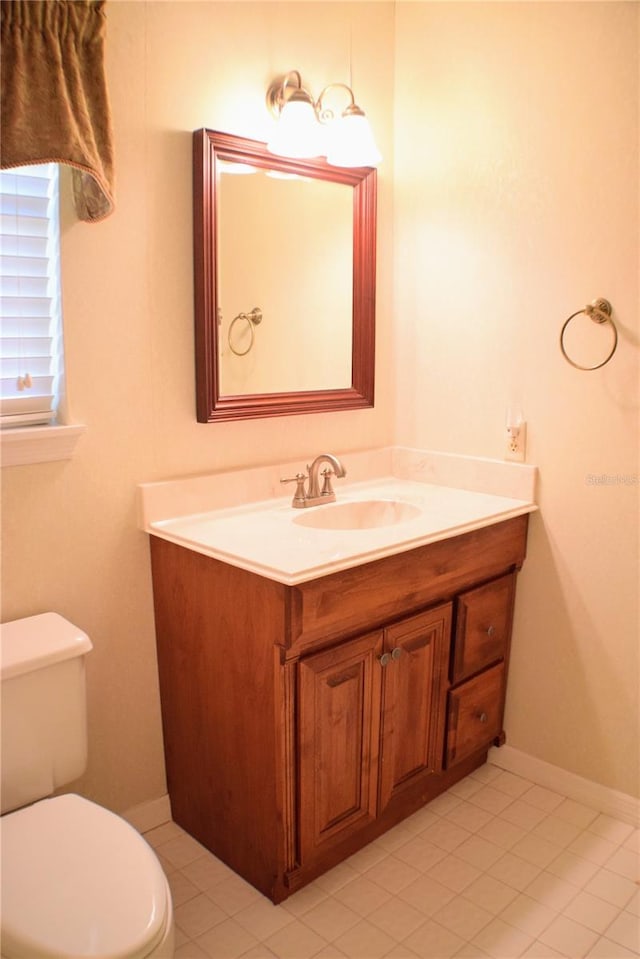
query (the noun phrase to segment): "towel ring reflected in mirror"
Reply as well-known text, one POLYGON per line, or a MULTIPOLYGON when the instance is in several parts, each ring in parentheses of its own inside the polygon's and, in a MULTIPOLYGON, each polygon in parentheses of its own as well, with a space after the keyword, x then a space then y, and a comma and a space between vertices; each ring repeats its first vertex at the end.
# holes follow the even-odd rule
POLYGON ((254 344, 255 338, 255 326, 259 325, 262 321, 263 317, 262 311, 258 307, 254 307, 248 314, 243 312, 236 315, 230 324, 227 338, 229 347, 236 356, 243 356, 250 352, 254 344), (246 322, 249 333, 249 343, 245 350, 239 350, 234 347, 232 340, 232 332, 238 321, 246 322))
POLYGON ((618 341, 618 335, 616 325, 611 317, 612 309, 611 303, 607 299, 599 298, 569 316, 562 326, 560 337, 560 346, 562 354, 570 365, 577 369, 585 371, 593 371, 606 365, 615 353, 618 341), (582 314, 589 317, 594 323, 601 324, 610 323, 613 334, 613 344, 605 359, 593 366, 585 366, 578 363, 568 355, 565 345, 565 334, 572 320, 582 314))

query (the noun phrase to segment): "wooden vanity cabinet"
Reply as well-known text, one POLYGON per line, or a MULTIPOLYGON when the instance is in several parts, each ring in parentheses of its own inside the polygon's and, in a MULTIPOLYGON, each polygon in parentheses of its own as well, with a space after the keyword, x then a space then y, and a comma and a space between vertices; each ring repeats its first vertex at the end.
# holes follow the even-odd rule
POLYGON ((294 586, 286 586, 153 536, 151 549, 161 700, 168 787, 175 821, 276 903, 413 812, 485 761, 488 747, 503 740, 502 724, 516 572, 525 558, 527 515, 294 586))

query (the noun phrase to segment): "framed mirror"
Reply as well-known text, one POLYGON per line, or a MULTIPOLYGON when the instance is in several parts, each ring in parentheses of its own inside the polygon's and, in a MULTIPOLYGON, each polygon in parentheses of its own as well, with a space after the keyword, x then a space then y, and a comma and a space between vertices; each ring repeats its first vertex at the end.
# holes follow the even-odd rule
POLYGON ((376 222, 376 169, 332 167, 321 159, 306 160, 285 158, 269 153, 264 143, 204 129, 193 134, 195 330, 197 420, 203 422, 372 407, 374 402, 376 222))

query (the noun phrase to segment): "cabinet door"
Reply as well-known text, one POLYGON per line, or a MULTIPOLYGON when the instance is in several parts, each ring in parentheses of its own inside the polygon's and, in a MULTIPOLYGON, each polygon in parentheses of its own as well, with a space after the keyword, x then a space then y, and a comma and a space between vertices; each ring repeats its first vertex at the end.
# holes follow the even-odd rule
POLYGON ((380 810, 384 808, 398 792, 441 770, 446 698, 446 677, 451 621, 451 604, 446 604, 410 618, 385 630, 383 679, 382 744, 380 787, 380 810))
POLYGON ((305 863, 375 818, 376 808, 381 672, 382 632, 379 631, 342 644, 327 651, 303 658, 299 664, 299 834, 301 863, 305 863))

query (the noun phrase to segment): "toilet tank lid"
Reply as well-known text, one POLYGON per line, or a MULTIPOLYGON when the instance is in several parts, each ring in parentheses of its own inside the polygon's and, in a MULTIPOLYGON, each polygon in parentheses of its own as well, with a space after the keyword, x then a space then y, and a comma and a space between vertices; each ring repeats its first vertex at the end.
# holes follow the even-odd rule
POLYGON ((57 613, 49 612, 13 621, 0 625, 0 676, 3 681, 32 671, 88 653, 93 648, 90 639, 84 632, 57 613))

